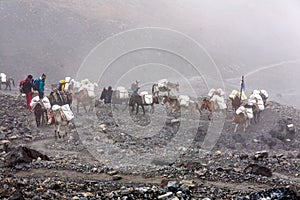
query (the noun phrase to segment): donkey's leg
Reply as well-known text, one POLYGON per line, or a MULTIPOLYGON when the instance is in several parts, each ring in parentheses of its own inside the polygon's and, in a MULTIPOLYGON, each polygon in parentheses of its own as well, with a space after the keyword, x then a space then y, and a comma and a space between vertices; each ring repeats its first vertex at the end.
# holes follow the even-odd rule
POLYGON ((79 113, 79 103, 81 102, 77 102, 76 109, 77 109, 77 113, 79 113))
POLYGON ((246 132, 246 128, 248 127, 248 121, 250 120, 247 119, 244 124, 244 130, 242 131, 246 132))
POLYGON ((151 111, 150 111, 152 115, 154 112, 154 104, 152 104, 151 107, 151 111))
POLYGON ((64 133, 63 138, 65 138, 67 136, 68 132, 68 123, 66 123, 65 126, 65 135, 64 133))
POLYGON ((40 114, 36 113, 38 114, 34 114, 37 116, 35 116, 36 120, 36 123, 37 127, 40 127, 40 118, 41 118, 40 114))
POLYGON ((253 124, 252 122, 253 120, 256 125, 257 121, 257 114, 258 114, 255 110, 253 113, 253 117, 250 122, 252 124, 253 124))
POLYGON ((211 120, 212 118, 212 111, 208 110, 208 119, 211 120))
POLYGON ((93 110, 93 100, 91 99, 89 103, 90 107, 89 105, 89 112, 92 112, 93 110))
POLYGON ((262 111, 258 111, 257 114, 257 122, 261 121, 260 120, 260 112, 262 111))
POLYGON ((239 125, 239 123, 236 123, 234 131, 235 134, 239 125))
MULTIPOLYGON (((129 104, 126 100, 125 102, 125 106, 123 110, 122 108, 122 112, 124 112, 127 108, 129 104)), ((122 103, 121 104, 122 106, 122 103)))
POLYGON ((42 112, 41 117, 41 126, 44 127, 46 123, 45 121, 45 117, 44 112, 42 112))
POLYGON ((143 115, 145 115, 145 109, 143 103, 141 106, 143 111, 143 115))
POLYGON ((245 121, 244 126, 244 132, 245 132, 247 127, 248 127, 250 123, 250 119, 248 117, 245 121))
POLYGON ((57 124, 55 122, 54 126, 55 140, 57 140, 57 124))
POLYGON ((60 134, 60 130, 61 124, 58 124, 57 129, 57 133, 59 138, 61 138, 60 134))
POLYGON ((85 105, 82 101, 82 104, 86 113, 89 111, 87 110, 85 105))

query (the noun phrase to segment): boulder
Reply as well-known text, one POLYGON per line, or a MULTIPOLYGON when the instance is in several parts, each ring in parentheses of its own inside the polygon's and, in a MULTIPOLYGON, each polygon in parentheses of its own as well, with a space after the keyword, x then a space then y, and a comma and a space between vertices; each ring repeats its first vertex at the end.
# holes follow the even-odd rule
POLYGON ((38 159, 39 157, 43 160, 50 160, 48 156, 41 153, 37 151, 24 146, 17 146, 9 152, 6 156, 5 162, 5 166, 12 167, 16 166, 16 165, 24 163, 28 163, 32 162, 33 159, 38 159))

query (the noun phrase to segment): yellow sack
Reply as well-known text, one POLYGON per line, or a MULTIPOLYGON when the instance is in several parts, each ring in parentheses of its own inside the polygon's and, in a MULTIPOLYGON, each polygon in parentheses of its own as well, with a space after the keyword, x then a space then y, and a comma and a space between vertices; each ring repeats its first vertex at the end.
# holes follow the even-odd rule
POLYGON ((63 80, 60 80, 61 88, 63 92, 65 88, 65 82, 66 84, 65 80, 61 79, 63 80))

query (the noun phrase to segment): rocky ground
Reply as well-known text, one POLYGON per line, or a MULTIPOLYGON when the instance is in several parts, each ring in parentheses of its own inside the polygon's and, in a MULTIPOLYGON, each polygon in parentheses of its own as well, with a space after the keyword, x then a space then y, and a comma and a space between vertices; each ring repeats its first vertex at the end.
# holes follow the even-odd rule
POLYGON ((218 120, 208 122, 206 112, 201 115, 197 113, 191 114, 184 110, 179 113, 171 113, 169 108, 159 105, 155 105, 155 112, 151 115, 147 110, 146 115, 131 113, 126 109, 122 111, 124 105, 119 105, 112 112, 110 106, 99 104, 92 113, 84 113, 82 109, 76 116, 71 126, 70 132, 66 138, 55 140, 53 128, 48 126, 36 128, 33 118, 33 114, 26 109, 24 97, 18 96, 16 92, 6 92, 0 91, 0 129, 1 151, 0 193, 1 199, 174 199, 299 199, 300 187, 300 150, 299 132, 296 127, 300 125, 299 111, 291 107, 269 102, 267 109, 262 112, 260 122, 252 125, 244 132, 240 129, 234 134, 231 122, 232 111, 228 111, 224 117, 221 113, 214 113, 225 121, 221 132, 215 135, 216 143, 211 150, 203 149, 208 138, 207 132, 218 120), (296 130, 286 128, 290 124, 294 124, 296 130))

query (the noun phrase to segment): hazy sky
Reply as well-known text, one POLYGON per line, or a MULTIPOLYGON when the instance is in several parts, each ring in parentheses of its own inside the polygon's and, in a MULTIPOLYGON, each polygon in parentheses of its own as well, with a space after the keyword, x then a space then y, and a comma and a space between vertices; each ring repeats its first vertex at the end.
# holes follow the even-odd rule
POLYGON ((101 55, 97 55, 99 62, 94 61, 95 69, 88 73, 99 76, 108 65, 108 79, 105 84, 129 83, 137 77, 146 83, 165 76, 171 79, 178 79, 179 82, 188 79, 192 76, 204 75, 209 82, 215 79, 216 83, 221 85, 220 78, 225 83, 227 91, 239 86, 239 76, 245 75, 246 84, 249 93, 253 88, 262 88, 270 91, 270 98, 288 104, 300 107, 300 103, 296 99, 300 98, 300 92, 297 86, 300 75, 300 28, 298 24, 300 20, 300 0, 229 0, 225 1, 217 0, 129 0, 125 1, 121 0, 56 0, 50 1, 42 0, 38 1, 30 0, 1 0, 0 5, 0 70, 12 74, 19 80, 30 72, 37 76, 44 72, 48 74, 49 82, 53 82, 68 75, 85 74, 80 67, 84 61, 95 47, 111 38, 108 48, 101 51, 101 55), (146 27, 159 27, 170 32, 159 35, 149 32, 145 36, 128 39, 118 40, 115 34, 120 34, 125 31, 146 27), (109 59, 118 57, 117 53, 124 53, 128 52, 113 62, 109 59), (129 47, 136 48, 141 45, 137 51, 130 51, 129 47), (144 49, 145 45, 155 47, 151 49, 144 49), (139 39, 146 43, 135 44, 139 39), (163 51, 158 49, 164 47, 163 51))

